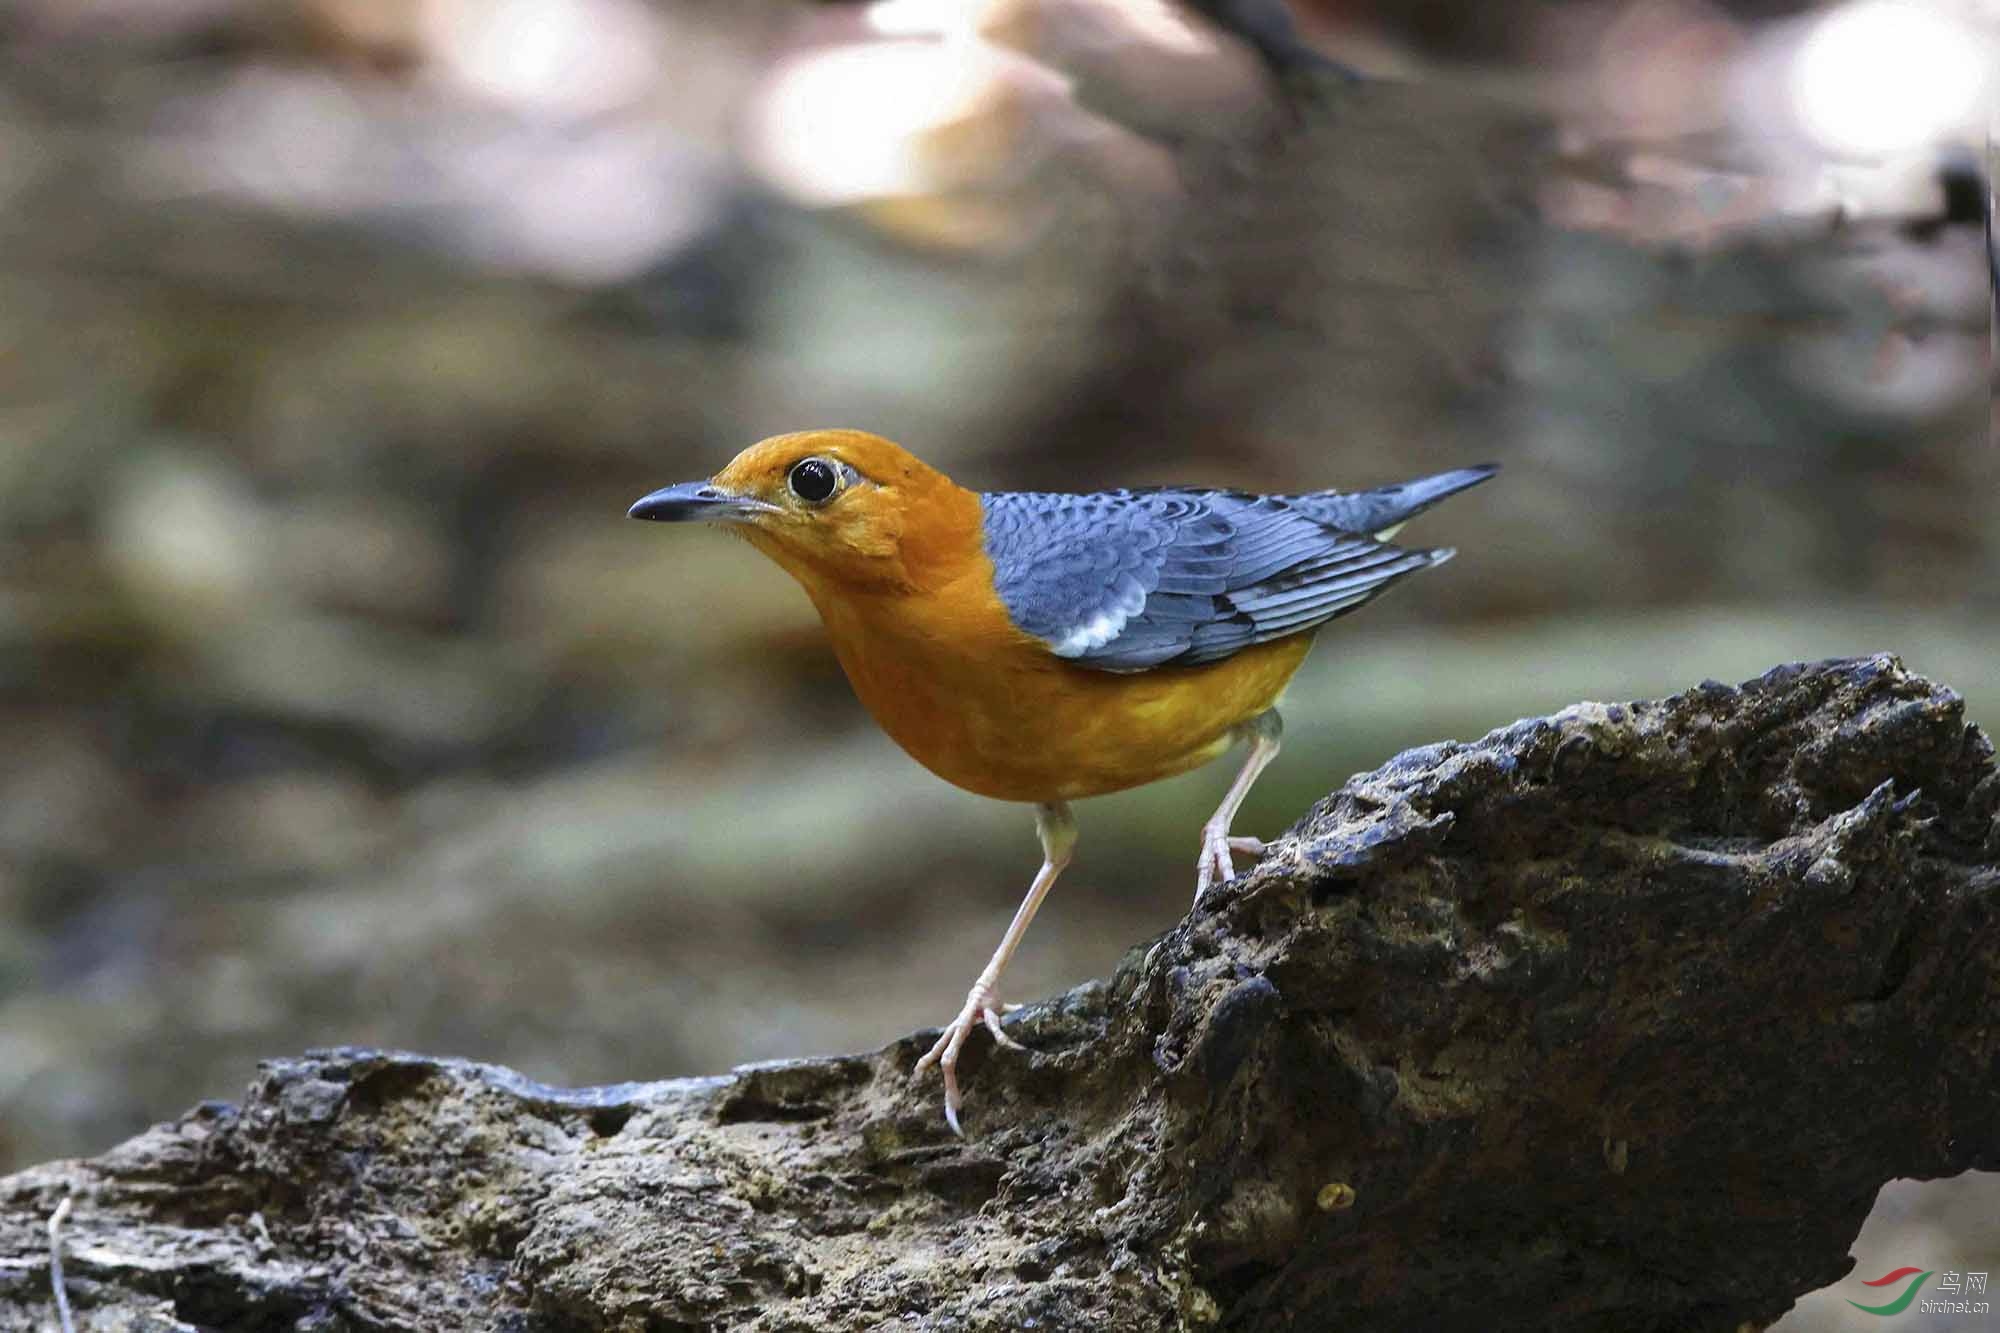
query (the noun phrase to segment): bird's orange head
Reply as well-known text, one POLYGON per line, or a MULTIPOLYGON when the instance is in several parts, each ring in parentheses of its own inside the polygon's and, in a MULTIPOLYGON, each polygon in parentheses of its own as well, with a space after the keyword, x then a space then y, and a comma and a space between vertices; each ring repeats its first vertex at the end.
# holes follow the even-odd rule
POLYGON ((740 534, 811 588, 829 586, 850 591, 886 591, 918 589, 950 575, 981 550, 979 498, 887 439, 860 430, 809 430, 771 437, 747 448, 709 480, 670 486, 647 495, 630 508, 631 517, 660 521, 712 521, 740 534))

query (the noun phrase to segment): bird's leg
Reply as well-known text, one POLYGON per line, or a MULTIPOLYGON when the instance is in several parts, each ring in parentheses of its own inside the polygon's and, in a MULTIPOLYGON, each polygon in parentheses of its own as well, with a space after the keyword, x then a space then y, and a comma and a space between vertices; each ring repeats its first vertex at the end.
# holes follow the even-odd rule
POLYGON ((1237 776, 1215 813, 1203 827, 1197 865, 1196 905, 1211 885, 1235 877, 1232 853, 1262 855, 1266 844, 1253 837, 1231 837, 1229 827, 1255 780, 1279 753, 1282 722, 1276 710, 1268 710, 1243 726, 1250 739, 1249 751, 1237 776))
POLYGON ((1035 822, 1045 859, 991 959, 969 991, 963 1009, 913 1069, 913 1078, 935 1063, 940 1067, 945 1088, 945 1117, 953 1132, 962 1136, 958 1113, 962 1102, 955 1067, 962 1049, 972 1030, 983 1023, 1000 1045, 1019 1047, 1001 1028, 1002 1007, 996 990, 1001 976, 1047 893, 1072 856, 1078 830, 1068 806, 1060 801, 1038 805, 1035 822))

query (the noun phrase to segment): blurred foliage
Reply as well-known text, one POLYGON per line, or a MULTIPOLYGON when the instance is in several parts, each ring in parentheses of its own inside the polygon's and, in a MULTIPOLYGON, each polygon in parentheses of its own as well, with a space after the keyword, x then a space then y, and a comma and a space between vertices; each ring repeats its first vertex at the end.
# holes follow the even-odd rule
MULTIPOLYGON (((1274 81, 1217 5, 1046 3, 800 7, 627 0, 11 0, 0 13, 0 1167, 91 1149, 246 1079, 256 1056, 342 1041, 497 1059, 554 1082, 646 1078, 880 1041, 948 1015, 1034 868, 1027 814, 941 787, 860 715, 795 589, 738 543, 624 522, 625 504, 779 429, 853 424, 889 434, 976 487, 1085 489, 1179 479, 1277 491, 1367 485, 1495 458, 1503 480, 1423 524, 1462 559, 1331 630, 1293 690, 1287 748, 1242 821, 1263 832, 1398 747, 1481 730, 1582 697, 1633 698, 1796 659, 1892 648, 2000 721, 2000 550, 1984 261, 1977 219, 1948 218, 1932 141, 1858 169, 1743 89, 1780 79, 1820 15, 1697 5, 1303 6, 1303 39, 1382 78, 1355 85, 1307 67, 1274 81)), ((1184 908, 1197 828, 1226 778, 1214 771, 1085 806, 1081 855, 1009 978, 1022 999, 1100 971, 1184 908)), ((1995 50, 1992 11, 1957 6, 1970 40, 1995 50)))

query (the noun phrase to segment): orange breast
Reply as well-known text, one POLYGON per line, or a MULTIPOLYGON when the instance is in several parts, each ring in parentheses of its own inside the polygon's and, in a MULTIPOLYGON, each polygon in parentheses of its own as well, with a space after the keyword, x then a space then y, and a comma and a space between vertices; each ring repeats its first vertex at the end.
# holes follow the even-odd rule
POLYGON ((895 741, 936 775, 976 793, 1005 800, 1046 801, 1109 793, 1173 776, 1213 759, 1229 746, 1231 729, 1271 707, 1310 649, 1311 632, 1256 646, 1220 662, 1123 674, 1086 669, 1056 657, 1043 644, 1014 626, 991 588, 990 571, 975 570, 951 584, 917 595, 855 596, 801 577, 829 630, 837 656, 862 702, 895 741))

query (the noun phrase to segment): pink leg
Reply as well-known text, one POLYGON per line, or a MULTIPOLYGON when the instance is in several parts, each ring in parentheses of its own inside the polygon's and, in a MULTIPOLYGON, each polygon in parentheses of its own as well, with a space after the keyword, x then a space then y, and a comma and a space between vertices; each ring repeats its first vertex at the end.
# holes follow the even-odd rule
POLYGON ((953 1132, 963 1136, 958 1114, 963 1102, 955 1075, 959 1055, 972 1030, 983 1023, 1001 1046, 1020 1046, 1002 1031, 997 989, 1000 978, 1051 886, 1072 857, 1078 830, 1067 804, 1055 801, 1037 806, 1036 823, 1045 859, 990 961, 969 990, 964 1007, 925 1056, 915 1065, 912 1076, 919 1075, 935 1063, 940 1067, 945 1088, 945 1117, 953 1132))
POLYGON ((1215 813, 1203 827, 1197 865, 1196 905, 1213 883, 1225 882, 1235 876, 1232 853, 1262 855, 1266 844, 1254 837, 1230 837, 1229 827, 1258 776, 1275 759, 1280 750, 1281 720, 1276 711, 1271 709, 1244 726, 1252 743, 1237 777, 1215 813))

